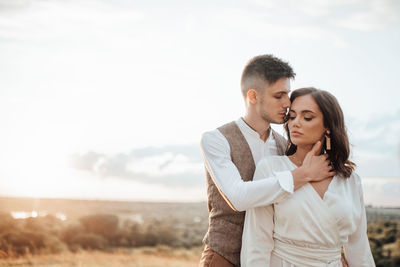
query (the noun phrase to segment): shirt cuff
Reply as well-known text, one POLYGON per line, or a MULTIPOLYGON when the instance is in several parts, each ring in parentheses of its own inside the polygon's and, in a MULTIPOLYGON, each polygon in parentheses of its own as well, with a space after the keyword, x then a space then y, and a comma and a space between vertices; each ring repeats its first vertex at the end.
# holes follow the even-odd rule
POLYGON ((294 192, 294 186, 293 177, 291 171, 284 171, 280 172, 275 172, 274 174, 278 181, 282 189, 287 192, 291 194, 295 193, 294 192))

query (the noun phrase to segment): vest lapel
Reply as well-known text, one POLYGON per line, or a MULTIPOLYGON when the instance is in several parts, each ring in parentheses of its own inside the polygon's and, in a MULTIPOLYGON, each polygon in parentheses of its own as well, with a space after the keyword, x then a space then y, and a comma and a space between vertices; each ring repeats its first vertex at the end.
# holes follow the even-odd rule
POLYGON ((285 138, 272 129, 272 134, 275 140, 277 148, 278 155, 284 155, 286 151, 287 141, 285 138))

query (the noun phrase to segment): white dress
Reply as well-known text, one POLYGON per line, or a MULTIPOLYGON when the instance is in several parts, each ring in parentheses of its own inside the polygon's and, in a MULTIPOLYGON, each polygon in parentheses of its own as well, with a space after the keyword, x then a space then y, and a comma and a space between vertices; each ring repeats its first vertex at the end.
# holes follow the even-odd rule
MULTIPOLYGON (((360 177, 354 173, 348 178, 334 177, 329 185, 322 199, 309 182, 297 190, 294 194, 285 200, 270 206, 254 208, 246 211, 243 233, 241 256, 241 266, 246 267, 301 267, 305 266, 316 267, 341 267, 341 249, 343 245, 346 258, 350 267, 370 267, 375 266, 368 241, 366 217, 360 177)), ((296 167, 287 156, 274 156, 262 159, 258 164, 254 176, 254 181, 270 176, 275 172, 295 169, 296 167)))

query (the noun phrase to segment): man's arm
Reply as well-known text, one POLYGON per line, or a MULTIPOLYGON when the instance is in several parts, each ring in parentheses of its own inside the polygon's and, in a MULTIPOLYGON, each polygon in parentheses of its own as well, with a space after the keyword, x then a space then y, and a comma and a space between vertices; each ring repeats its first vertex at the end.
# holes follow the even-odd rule
POLYGON ((278 173, 269 179, 265 179, 258 181, 244 182, 241 177, 238 170, 232 161, 230 155, 230 147, 228 142, 222 134, 218 131, 204 133, 201 142, 201 146, 207 170, 221 194, 234 210, 239 211, 243 211, 254 207, 265 206, 284 199, 293 192, 293 179, 290 171, 278 173))
POLYGON ((318 156, 314 156, 310 159, 303 162, 309 164, 302 168, 298 168, 293 174, 289 171, 279 172, 273 173, 276 175, 258 181, 244 182, 241 177, 238 170, 231 160, 229 143, 218 130, 204 133, 201 142, 201 147, 205 161, 205 165, 215 184, 229 205, 236 211, 243 211, 251 208, 269 205, 283 200, 293 192, 296 185, 297 188, 316 177, 320 177, 312 171, 316 168, 304 169, 308 166, 315 166, 318 160, 318 156))
MULTIPOLYGON (((274 208, 272 204, 268 206, 258 207, 246 211, 242 237, 242 245, 240 258, 242 267, 265 267, 270 266, 271 253, 274 247, 273 233, 274 227, 274 208)), ((263 179, 261 178, 271 176, 272 170, 268 160, 265 159, 260 161, 254 175, 254 179, 263 179)))

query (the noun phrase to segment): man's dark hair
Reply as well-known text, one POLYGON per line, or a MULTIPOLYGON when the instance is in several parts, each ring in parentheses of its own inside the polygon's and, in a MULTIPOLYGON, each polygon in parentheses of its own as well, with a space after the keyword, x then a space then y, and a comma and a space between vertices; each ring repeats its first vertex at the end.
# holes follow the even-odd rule
POLYGON ((261 55, 253 58, 249 61, 243 71, 241 79, 241 88, 243 96, 246 97, 249 89, 255 89, 261 93, 263 93, 262 89, 266 86, 272 85, 276 82, 281 78, 294 78, 296 74, 294 72, 291 66, 287 63, 278 58, 271 55, 261 55))

